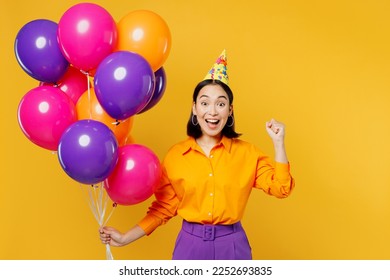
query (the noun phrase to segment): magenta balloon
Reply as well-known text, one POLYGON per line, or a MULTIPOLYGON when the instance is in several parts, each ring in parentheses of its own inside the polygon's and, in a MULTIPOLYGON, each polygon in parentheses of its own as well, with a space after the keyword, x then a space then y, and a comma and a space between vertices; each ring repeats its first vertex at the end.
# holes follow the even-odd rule
POLYGON ((73 123, 77 120, 77 116, 75 106, 70 98, 61 91, 60 89, 49 86, 41 86, 28 91, 19 103, 18 112, 18 121, 21 128, 26 137, 34 143, 39 146, 46 149, 56 151, 61 137, 64 131, 73 123))
POLYGON ((113 51, 116 45, 118 33, 116 23, 111 15, 103 8, 97 4, 89 3, 81 3, 73 6, 66 11, 61 18, 58 25, 58 39, 61 50, 68 61, 76 68, 86 71, 96 69, 100 62, 109 54, 113 51))
POLYGON ((149 63, 140 55, 132 52, 124 51, 119 51, 111 54, 103 60, 97 69, 94 79, 95 91, 97 99, 106 112, 114 119, 123 120, 135 115, 145 107, 152 97, 155 84, 155 78, 154 73, 149 63))
POLYGON ((155 86, 153 94, 151 99, 147 104, 138 114, 144 113, 154 107, 161 99, 162 98, 166 88, 166 75, 165 71, 163 67, 162 67, 155 72, 155 86))
POLYGON ((55 22, 43 19, 38 19, 25 24, 20 30, 17 35, 15 41, 14 49, 17 60, 19 64, 25 72, 35 79, 40 81, 53 83, 58 81, 66 71, 69 65, 69 63, 61 52, 57 39, 57 32, 58 26, 55 22))
POLYGON ((117 165, 112 173, 104 182, 107 193, 114 202, 123 205, 133 205, 141 202, 151 197, 160 181, 161 175, 161 166, 158 158, 151 150, 144 146, 137 144, 130 144, 119 147, 119 156, 117 165))
POLYGON ((80 120, 71 125, 64 133, 60 140, 58 151, 58 157, 62 168, 71 178, 83 184, 96 184, 106 179, 113 170, 118 160, 118 144, 114 133, 104 124, 98 121, 92 120, 80 120))
POLYGON ((52 83, 41 83, 41 85, 48 85, 57 87, 62 90, 65 94, 69 96, 76 106, 78 100, 82 94, 88 90, 88 82, 92 88, 92 86, 86 74, 84 74, 78 69, 70 66, 67 71, 62 77, 59 81, 54 84, 52 83))

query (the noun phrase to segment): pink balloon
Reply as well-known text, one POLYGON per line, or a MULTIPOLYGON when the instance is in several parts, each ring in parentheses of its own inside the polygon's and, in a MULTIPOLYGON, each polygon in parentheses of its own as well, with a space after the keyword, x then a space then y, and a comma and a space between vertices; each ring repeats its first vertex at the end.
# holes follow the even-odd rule
POLYGON ((82 94, 88 90, 88 82, 92 88, 92 86, 88 79, 87 75, 82 73, 80 70, 75 68, 71 66, 68 69, 61 79, 55 84, 41 82, 40 85, 49 85, 57 87, 62 90, 65 94, 69 96, 76 106, 78 100, 82 94))
POLYGON ((77 120, 77 116, 75 106, 70 98, 59 89, 51 86, 40 86, 27 92, 20 102, 18 109, 18 122, 23 132, 28 139, 40 147, 50 150, 56 151, 63 132, 73 123, 77 120))
POLYGON ((76 68, 86 71, 96 69, 100 62, 109 54, 113 51, 116 45, 118 33, 116 23, 111 15, 103 8, 97 4, 89 3, 81 3, 73 6, 66 11, 61 18, 58 25, 58 32, 57 32, 60 48, 67 60, 76 68))
POLYGON ((161 166, 158 158, 151 150, 144 146, 137 144, 130 144, 119 147, 119 158, 114 170, 104 182, 107 193, 112 200, 117 203, 123 205, 133 205, 141 202, 149 198, 153 193, 160 181, 161 173, 161 166))

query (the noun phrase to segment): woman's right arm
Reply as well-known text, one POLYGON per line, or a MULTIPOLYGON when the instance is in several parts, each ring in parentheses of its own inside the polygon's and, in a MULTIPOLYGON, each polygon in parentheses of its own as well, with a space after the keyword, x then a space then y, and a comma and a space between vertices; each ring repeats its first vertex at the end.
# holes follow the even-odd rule
POLYGON ((121 233, 116 229, 112 227, 103 227, 99 228, 99 232, 101 241, 104 244, 109 244, 110 246, 114 246, 119 247, 124 246, 146 235, 145 231, 139 226, 138 227, 138 224, 125 233, 121 233))
POLYGON ((177 209, 179 202, 177 195, 168 177, 164 164, 162 164, 162 173, 160 185, 155 189, 154 194, 156 199, 149 208, 147 215, 136 225, 125 233, 119 232, 116 228, 104 226, 99 228, 100 239, 103 244, 108 244, 111 246, 118 246, 116 247, 124 246, 146 235, 150 234, 159 226, 167 222, 171 218, 177 214, 177 209))

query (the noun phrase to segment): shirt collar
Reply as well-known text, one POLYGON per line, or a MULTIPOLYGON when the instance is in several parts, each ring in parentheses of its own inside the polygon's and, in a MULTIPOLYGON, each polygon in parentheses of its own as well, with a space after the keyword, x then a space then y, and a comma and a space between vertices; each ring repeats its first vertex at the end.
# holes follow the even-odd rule
MULTIPOLYGON (((190 151, 191 150, 198 150, 199 148, 198 144, 196 143, 195 138, 191 137, 188 137, 182 144, 182 153, 183 155, 190 151)), ((231 153, 232 142, 233 144, 233 139, 231 139, 225 136, 223 136, 219 144, 217 145, 223 145, 227 152, 231 153)))

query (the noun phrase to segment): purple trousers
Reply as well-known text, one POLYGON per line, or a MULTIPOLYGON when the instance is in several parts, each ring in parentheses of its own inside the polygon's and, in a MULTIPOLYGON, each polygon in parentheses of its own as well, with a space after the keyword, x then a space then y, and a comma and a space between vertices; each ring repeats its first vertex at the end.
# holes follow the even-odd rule
POLYGON ((248 260, 252 259, 251 250, 246 234, 240 222, 230 225, 206 225, 195 223, 191 223, 184 220, 181 231, 180 231, 176 241, 172 259, 175 260, 248 260))

